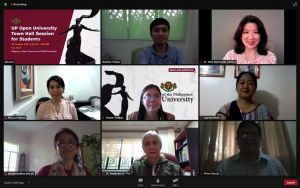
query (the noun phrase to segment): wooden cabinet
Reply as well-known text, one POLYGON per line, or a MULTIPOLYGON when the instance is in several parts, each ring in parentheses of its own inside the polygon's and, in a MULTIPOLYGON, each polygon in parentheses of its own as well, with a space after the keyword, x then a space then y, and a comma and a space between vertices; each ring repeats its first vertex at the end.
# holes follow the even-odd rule
POLYGON ((199 145, 198 144, 198 128, 186 128, 181 131, 177 137, 174 142, 175 146, 175 155, 178 160, 181 167, 184 171, 186 176, 197 176, 198 174, 198 167, 199 163, 198 152, 199 145))

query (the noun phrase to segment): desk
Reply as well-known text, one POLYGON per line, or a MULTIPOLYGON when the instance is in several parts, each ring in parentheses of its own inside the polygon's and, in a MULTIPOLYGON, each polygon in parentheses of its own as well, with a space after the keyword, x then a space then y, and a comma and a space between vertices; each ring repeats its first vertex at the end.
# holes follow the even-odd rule
POLYGON ((100 106, 96 106, 93 108, 92 109, 91 105, 85 105, 87 106, 82 106, 78 108, 79 111, 90 118, 94 120, 100 120, 100 106))

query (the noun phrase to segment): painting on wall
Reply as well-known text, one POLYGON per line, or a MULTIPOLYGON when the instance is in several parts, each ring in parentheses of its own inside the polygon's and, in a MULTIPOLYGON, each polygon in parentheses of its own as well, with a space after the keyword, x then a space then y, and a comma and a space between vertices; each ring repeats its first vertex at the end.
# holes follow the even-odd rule
POLYGON ((32 65, 19 65, 15 66, 15 96, 16 100, 21 100, 32 96, 35 94, 34 79, 34 66, 32 65))
POLYGON ((240 73, 245 72, 252 72, 258 79, 260 76, 260 69, 259 65, 235 65, 235 73, 234 77, 237 78, 240 73))
POLYGON ((201 65, 200 68, 200 76, 203 77, 224 77, 225 75, 225 65, 201 65))

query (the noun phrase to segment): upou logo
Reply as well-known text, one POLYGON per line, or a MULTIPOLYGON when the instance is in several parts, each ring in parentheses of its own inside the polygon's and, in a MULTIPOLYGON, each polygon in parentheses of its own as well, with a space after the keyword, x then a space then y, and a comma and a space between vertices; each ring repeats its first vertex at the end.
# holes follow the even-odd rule
POLYGON ((13 18, 15 19, 11 19, 13 20, 11 21, 13 25, 19 25, 21 23, 21 19, 17 18, 13 18))
POLYGON ((161 83, 161 84, 160 88, 167 92, 170 92, 177 88, 177 86, 175 82, 173 83, 169 81, 168 81, 164 83, 161 83))

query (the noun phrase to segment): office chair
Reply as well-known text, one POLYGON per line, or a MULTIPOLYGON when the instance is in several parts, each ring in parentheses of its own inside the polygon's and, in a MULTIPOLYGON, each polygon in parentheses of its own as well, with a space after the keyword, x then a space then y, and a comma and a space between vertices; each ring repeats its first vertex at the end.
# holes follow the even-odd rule
POLYGON ((131 54, 131 64, 139 64, 139 57, 141 52, 143 48, 137 48, 133 50, 131 54))

